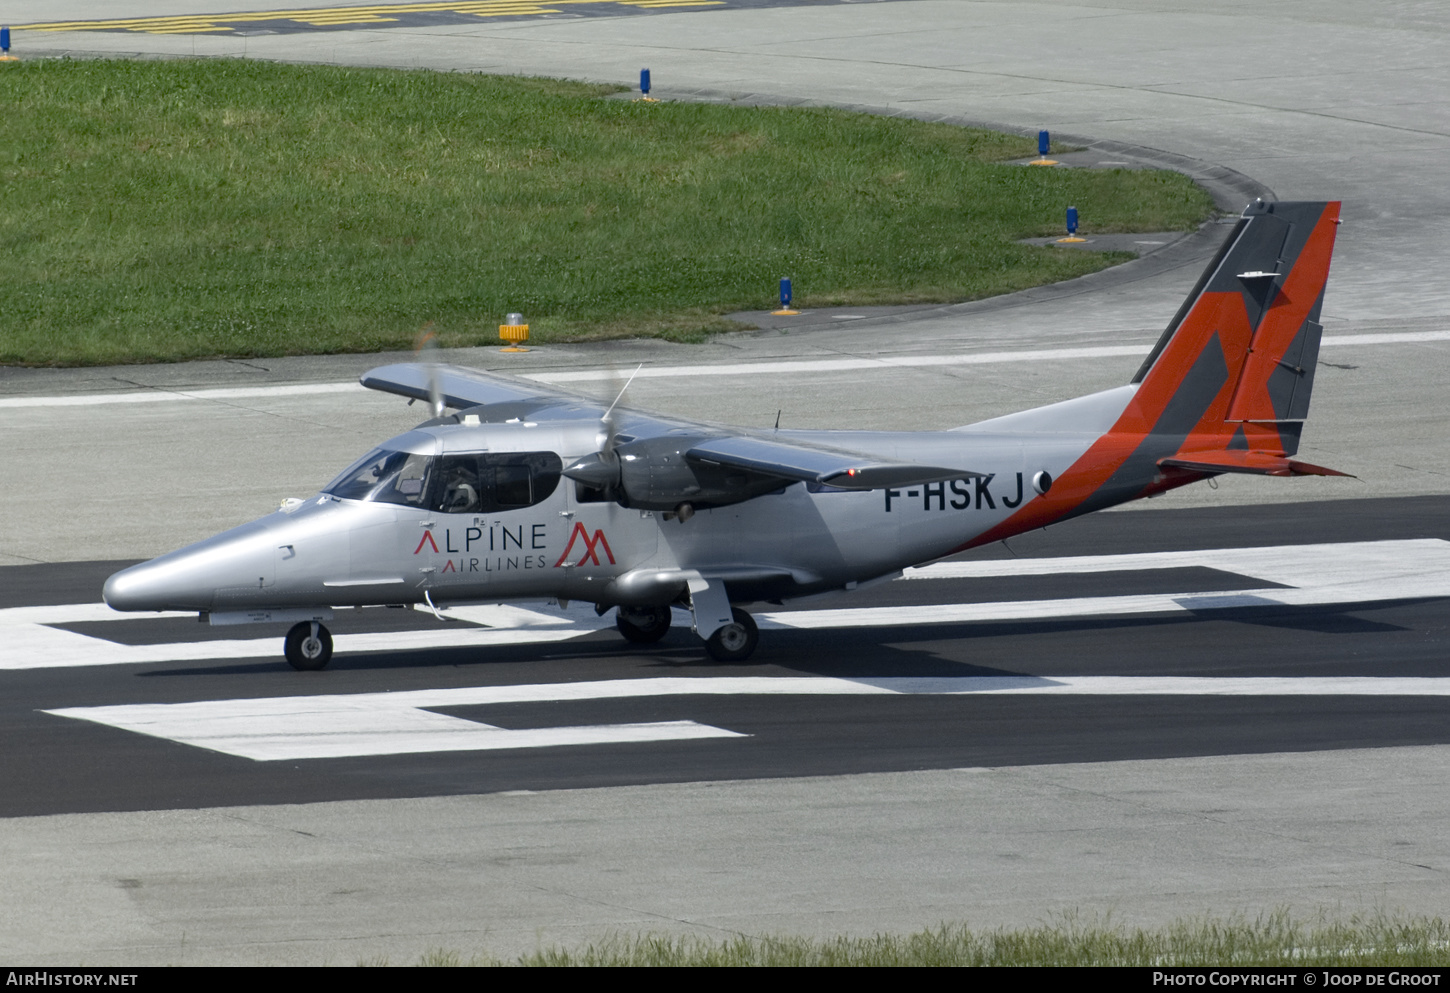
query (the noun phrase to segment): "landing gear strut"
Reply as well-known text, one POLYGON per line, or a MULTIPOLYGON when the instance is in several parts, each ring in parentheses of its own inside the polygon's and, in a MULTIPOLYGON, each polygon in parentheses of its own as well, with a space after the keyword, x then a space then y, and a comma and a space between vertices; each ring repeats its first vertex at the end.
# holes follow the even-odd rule
POLYGON ((740 662, 749 658, 757 647, 759 639, 758 628, 750 614, 740 608, 732 608, 733 623, 724 625, 715 631, 706 641, 707 651, 712 658, 721 662, 740 662))
POLYGON ((672 618, 669 606, 658 607, 620 607, 617 612, 616 623, 617 628, 627 641, 636 644, 651 644, 659 641, 668 633, 672 618))
POLYGON ((288 633, 285 640, 285 655, 288 662, 294 669, 305 671, 323 669, 330 660, 333 648, 331 635, 326 627, 315 621, 302 621, 293 626, 288 633))

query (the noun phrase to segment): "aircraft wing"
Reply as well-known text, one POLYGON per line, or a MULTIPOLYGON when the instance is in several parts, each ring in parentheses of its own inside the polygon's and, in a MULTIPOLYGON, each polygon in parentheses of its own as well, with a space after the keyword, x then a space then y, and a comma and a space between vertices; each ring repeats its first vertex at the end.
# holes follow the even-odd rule
MULTIPOLYGON (((869 490, 962 478, 981 478, 984 474, 958 468, 888 460, 859 452, 743 434, 730 434, 718 427, 624 410, 621 416, 629 437, 622 450, 646 473, 654 455, 678 451, 683 425, 689 447, 683 452, 687 463, 704 476, 688 493, 631 493, 632 505, 646 506, 654 502, 670 507, 691 495, 703 502, 732 503, 789 482, 800 481, 853 490, 869 490), (715 493, 706 479, 722 468, 751 476, 755 483, 742 490, 732 486, 715 493)), ((476 370, 438 364, 431 372, 446 406, 459 409, 488 405, 517 405, 531 408, 568 407, 568 416, 604 416, 604 406, 599 401, 550 386, 476 370)), ((372 369, 360 378, 366 387, 426 401, 430 397, 430 369, 427 365, 406 363, 372 369)), ((592 476, 580 462, 565 474, 602 487, 613 470, 603 461, 592 476)), ((644 480, 623 482, 629 492, 645 485, 644 480)))
MULTIPOLYGON (((532 401, 586 402, 594 404, 595 400, 540 383, 536 384, 486 372, 446 365, 437 365, 433 372, 445 405, 457 409, 493 404, 532 401)), ((366 387, 424 401, 430 398, 429 369, 425 364, 401 363, 369 370, 360 377, 361 384, 366 387)))
POLYGON ((866 490, 919 484, 957 478, 980 478, 984 473, 912 463, 882 461, 865 455, 827 448, 799 445, 748 436, 712 438, 695 445, 684 453, 689 463, 725 466, 778 477, 786 480, 811 482, 840 488, 866 490))

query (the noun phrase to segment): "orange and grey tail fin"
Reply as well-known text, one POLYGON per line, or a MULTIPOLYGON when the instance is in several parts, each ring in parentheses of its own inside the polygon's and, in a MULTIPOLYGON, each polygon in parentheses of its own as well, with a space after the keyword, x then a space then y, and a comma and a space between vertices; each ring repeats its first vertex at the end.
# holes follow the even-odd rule
POLYGON ((1319 318, 1339 216, 1339 202, 1254 202, 1246 210, 1133 380, 1138 388, 1114 427, 1097 442, 1087 461, 1097 465, 1104 478, 1071 516, 1174 487, 1212 473, 1232 472, 1277 475, 1342 475, 1334 471, 1294 460, 1310 399, 1322 329, 1319 318))
POLYGON ((1256 202, 1248 207, 1132 381, 1136 388, 1115 422, 1052 485, 1052 490, 970 544, 977 544, 1165 490, 1215 474, 1229 472, 1275 475, 1344 475, 1294 459, 1307 413, 1322 330, 1319 317, 1339 216, 1339 202, 1256 202))
POLYGON ((1134 378, 1138 391, 1102 443, 1120 450, 1129 442, 1131 450, 1083 511, 1191 481, 1203 473, 1240 472, 1280 476, 1343 474, 1291 458, 1299 449, 1299 435, 1307 416, 1323 326, 1318 322, 1339 218, 1339 203, 1270 203, 1260 200, 1250 204, 1134 378))
POLYGON ((1040 417, 1047 411, 1055 419, 1098 410, 1099 400, 1130 394, 1111 425, 1019 511, 961 546, 969 548, 1225 472, 1271 475, 1347 475, 1294 459, 1308 410, 1322 331, 1320 312, 1341 208, 1338 202, 1256 202, 1248 206, 1129 386, 1027 413, 1040 417))
MULTIPOLYGON (((1339 216, 1339 203, 1259 202, 1250 205, 1134 379, 1140 389, 1127 414, 1135 414, 1140 428, 1163 439, 1181 437, 1177 452, 1163 452, 1159 458, 1210 452, 1256 452, 1287 457, 1296 453, 1303 421, 1307 416, 1322 328, 1319 317, 1339 216)), ((1215 461, 1219 471, 1234 471, 1234 457, 1215 461)), ((1248 458, 1237 471, 1259 471, 1248 458)))

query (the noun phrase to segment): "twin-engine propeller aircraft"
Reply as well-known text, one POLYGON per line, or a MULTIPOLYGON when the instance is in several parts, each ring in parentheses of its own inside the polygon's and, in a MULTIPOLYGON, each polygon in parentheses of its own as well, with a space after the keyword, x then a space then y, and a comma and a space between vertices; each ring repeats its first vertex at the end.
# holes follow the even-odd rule
POLYGON ((739 604, 853 589, 913 565, 1226 472, 1282 476, 1342 474, 1295 460, 1312 388, 1322 329, 1318 319, 1341 205, 1259 201, 1249 206, 1129 385, 951 430, 915 432, 733 429, 617 408, 555 388, 469 369, 403 364, 374 369, 361 378, 367 387, 434 402, 434 418, 368 452, 311 499, 109 577, 103 596, 115 610, 196 610, 214 623, 295 622, 285 640, 285 657, 297 669, 322 669, 332 656, 326 621, 339 606, 422 604, 431 607, 525 599, 578 600, 617 610, 616 627, 630 643, 655 643, 670 627, 672 604, 690 610, 694 630, 717 661, 744 661, 758 645, 757 626, 739 604))

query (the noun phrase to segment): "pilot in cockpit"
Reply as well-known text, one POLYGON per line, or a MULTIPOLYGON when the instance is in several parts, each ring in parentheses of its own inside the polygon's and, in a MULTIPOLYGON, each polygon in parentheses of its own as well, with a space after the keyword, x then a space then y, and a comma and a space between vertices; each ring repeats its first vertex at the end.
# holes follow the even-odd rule
POLYGON ((444 460, 441 483, 441 509, 447 513, 464 513, 477 512, 480 507, 480 483, 478 476, 476 458, 449 458, 444 460))

